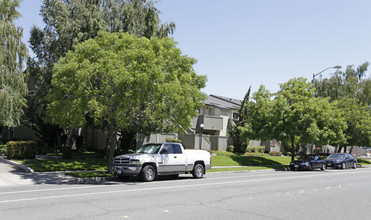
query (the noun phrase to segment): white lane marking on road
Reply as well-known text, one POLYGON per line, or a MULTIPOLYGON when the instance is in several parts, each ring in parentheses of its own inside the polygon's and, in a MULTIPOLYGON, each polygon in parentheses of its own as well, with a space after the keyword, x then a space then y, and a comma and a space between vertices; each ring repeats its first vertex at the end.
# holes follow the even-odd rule
MULTIPOLYGON (((118 190, 114 191, 93 192, 89 193, 84 193, 64 195, 49 196, 41 197, 28 198, 22 199, 6 200, 0 201, 0 204, 19 202, 31 201, 51 199, 68 198, 74 197, 89 196, 106 194, 125 193, 132 192, 151 191, 168 189, 185 188, 205 186, 210 187, 208 186, 215 185, 233 184, 240 183, 254 182, 265 181, 269 181, 286 179, 305 178, 310 178, 314 177, 323 176, 322 172, 321 174, 308 175, 302 176, 295 176, 283 177, 271 178, 253 179, 245 180, 231 181, 211 183, 203 183, 186 185, 168 186, 160 187, 156 187, 137 189, 118 190)), ((330 173, 326 175, 334 176, 335 175, 343 175, 343 173, 330 173)))
MULTIPOLYGON (((28 193, 38 192, 55 191, 73 190, 86 189, 94 188, 109 187, 117 187, 131 185, 136 185, 134 184, 129 184, 125 185, 121 184, 113 185, 106 185, 102 184, 104 185, 86 186, 66 187, 48 189, 44 189, 28 190, 18 191, 0 192, 0 195, 12 194, 23 193, 21 194, 28 193)), ((247 175, 243 175, 227 177, 207 177, 203 179, 202 180, 202 181, 213 180, 225 179, 242 178, 249 178, 257 176, 272 176, 281 175, 281 173, 279 174, 270 174, 262 175, 264 174, 247 175)), ((169 183, 175 182, 182 183, 186 181, 194 181, 194 179, 191 179, 187 180, 170 180, 166 182, 169 183)), ((148 183, 138 183, 143 185, 148 184, 152 184, 150 185, 164 183, 162 182, 152 182, 148 183)), ((196 180, 199 181, 201 180, 196 180)))

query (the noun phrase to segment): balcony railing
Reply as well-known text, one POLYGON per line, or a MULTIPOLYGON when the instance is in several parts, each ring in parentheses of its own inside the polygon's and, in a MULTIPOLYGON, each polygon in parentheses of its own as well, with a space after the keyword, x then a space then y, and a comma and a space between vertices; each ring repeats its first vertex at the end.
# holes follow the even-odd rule
POLYGON ((209 130, 216 131, 223 130, 223 119, 224 118, 220 117, 205 115, 201 115, 197 117, 199 118, 194 118, 192 121, 192 128, 198 130, 200 129, 200 124, 204 124, 204 130, 209 130))

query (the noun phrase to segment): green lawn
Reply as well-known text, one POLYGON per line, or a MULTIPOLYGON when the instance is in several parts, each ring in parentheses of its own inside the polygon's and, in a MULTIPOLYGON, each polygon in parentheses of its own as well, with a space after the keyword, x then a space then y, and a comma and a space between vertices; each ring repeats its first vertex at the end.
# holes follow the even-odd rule
POLYGON ((371 160, 369 159, 357 158, 358 164, 363 165, 371 165, 371 160))
POLYGON ((219 154, 217 151, 216 155, 212 155, 212 166, 264 166, 269 165, 267 166, 276 165, 286 165, 290 163, 291 159, 291 157, 281 156, 271 156, 268 154, 253 155, 249 156, 245 155, 225 154, 226 153, 219 154))
POLYGON ((84 153, 76 152, 72 152, 72 159, 33 159, 17 160, 13 160, 19 163, 32 168, 36 172, 58 171, 79 170, 107 170, 107 160, 102 157, 104 156, 100 153, 92 152, 82 152, 84 153))
MULTIPOLYGON (((35 172, 58 171, 92 170, 90 171, 101 170, 107 170, 107 160, 103 158, 103 154, 94 152, 85 152, 81 153, 77 152, 73 152, 72 159, 35 159, 15 160, 16 162, 31 167, 35 172)), ((215 152, 212 156, 212 167, 221 166, 249 166, 247 167, 221 168, 213 168, 207 172, 228 171, 249 170, 285 168, 291 162, 291 157, 281 156, 271 156, 267 154, 239 155, 227 152, 215 152)), ((106 174, 89 172, 80 174, 76 173, 71 175, 82 177, 93 176, 106 176, 106 174)), ((370 165, 371 161, 366 159, 358 159, 360 165, 370 165)))

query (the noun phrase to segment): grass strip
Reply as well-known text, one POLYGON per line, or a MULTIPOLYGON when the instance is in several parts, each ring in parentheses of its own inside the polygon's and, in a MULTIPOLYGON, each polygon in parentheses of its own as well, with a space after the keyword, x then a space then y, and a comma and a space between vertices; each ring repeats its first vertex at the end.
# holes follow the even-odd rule
POLYGON ((371 160, 369 159, 367 159, 357 158, 358 164, 363 165, 371 165, 371 160))
POLYGON ((113 175, 108 173, 105 171, 89 171, 85 172, 69 172, 64 174, 68 175, 81 178, 85 178, 100 177, 113 177, 113 175))

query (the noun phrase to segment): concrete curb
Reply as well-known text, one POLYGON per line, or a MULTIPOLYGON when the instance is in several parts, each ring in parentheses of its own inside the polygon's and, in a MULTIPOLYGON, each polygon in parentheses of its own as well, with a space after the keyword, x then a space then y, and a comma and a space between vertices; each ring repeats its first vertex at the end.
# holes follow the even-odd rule
POLYGON ((6 158, 0 157, 0 162, 2 162, 16 167, 23 170, 28 173, 32 173, 35 171, 32 168, 28 167, 13 161, 5 159, 6 158))

